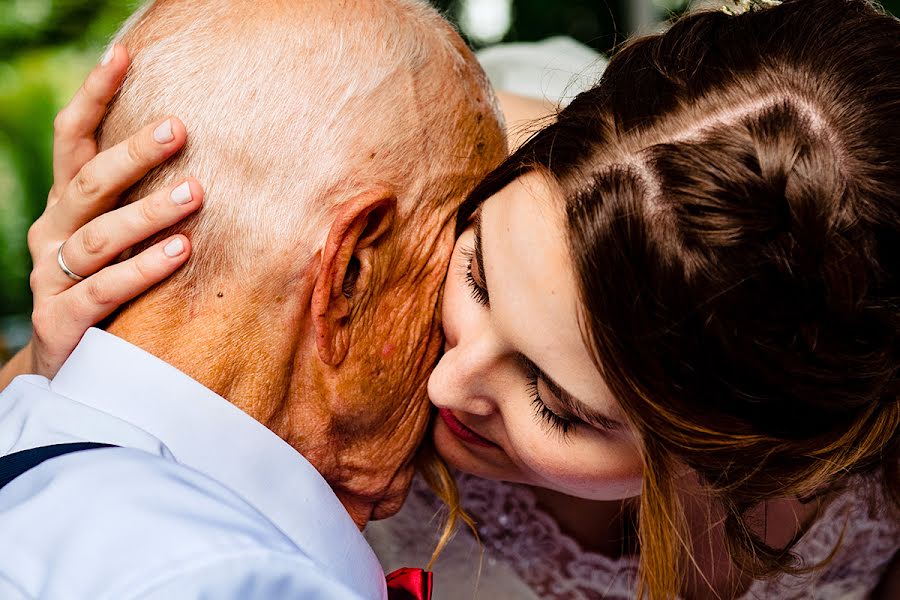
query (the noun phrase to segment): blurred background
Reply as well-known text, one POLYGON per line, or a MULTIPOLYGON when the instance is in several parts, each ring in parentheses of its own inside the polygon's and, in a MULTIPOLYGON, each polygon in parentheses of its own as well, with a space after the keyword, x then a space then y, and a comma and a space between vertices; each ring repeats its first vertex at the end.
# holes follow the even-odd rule
MULTIPOLYGON (((0 361, 29 337, 28 316, 31 310, 28 280, 31 267, 26 245, 27 228, 42 211, 51 182, 52 121, 57 111, 67 102, 96 61, 112 33, 141 2, 137 0, 0 0, 0 361)), ((632 33, 655 30, 688 8, 689 0, 431 0, 454 21, 472 46, 477 49, 501 42, 534 41, 557 35, 569 36, 605 54, 632 33)), ((884 4, 889 11, 900 15, 900 0, 887 0, 884 4)))

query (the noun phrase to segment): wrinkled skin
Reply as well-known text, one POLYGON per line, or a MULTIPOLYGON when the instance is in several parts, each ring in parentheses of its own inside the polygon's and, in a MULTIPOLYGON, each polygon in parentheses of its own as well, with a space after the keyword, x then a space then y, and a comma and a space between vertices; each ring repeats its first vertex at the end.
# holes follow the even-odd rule
POLYGON ((222 284, 214 298, 199 301, 194 310, 173 312, 171 305, 184 300, 155 293, 136 300, 107 329, 159 357, 216 392, 264 424, 309 459, 335 491, 360 527, 369 519, 387 517, 399 510, 413 476, 412 460, 427 428, 430 409, 426 391, 427 378, 439 355, 443 341, 438 311, 442 286, 453 245, 452 214, 444 210, 427 225, 418 223, 415 236, 394 235, 374 252, 373 267, 365 289, 357 291, 351 301, 348 353, 337 367, 323 363, 317 354, 309 301, 315 269, 294 273, 290 261, 278 260, 262 268, 256 280, 222 284))
MULTIPOLYGON (((456 208, 474 184, 506 155, 505 136, 486 99, 474 107, 460 99, 460 108, 477 116, 467 137, 467 150, 457 170, 433 173, 417 182, 412 193, 417 199, 429 189, 439 189, 444 200, 397 208, 383 234, 369 246, 352 250, 362 268, 352 278, 352 293, 332 298, 334 307, 319 306, 316 292, 327 272, 328 242, 310 261, 292 260, 289 249, 258 258, 253 270, 242 278, 229 277, 196 290, 216 290, 207 297, 191 297, 207 292, 161 288, 136 300, 107 329, 170 363, 251 415, 302 453, 326 479, 360 528, 371 518, 385 518, 399 510, 411 484, 414 455, 426 432, 430 411, 426 382, 443 346, 440 312, 442 288, 453 249, 456 208), (323 329, 318 316, 334 312, 337 316, 323 329), (332 351, 343 344, 346 351, 332 351)), ((324 285, 339 288, 346 275, 343 270, 335 280, 324 285)))
POLYGON ((361 504, 365 505, 366 495, 379 500, 372 518, 382 518, 394 514, 403 503, 413 475, 412 458, 424 435, 431 414, 427 393, 427 379, 439 356, 443 343, 439 318, 440 294, 453 245, 452 220, 441 214, 415 237, 396 241, 394 260, 377 270, 375 277, 384 281, 381 292, 372 296, 368 305, 360 310, 359 327, 351 334, 354 340, 345 366, 350 370, 334 390, 328 412, 332 420, 331 429, 323 438, 331 443, 304 454, 314 461, 340 496, 366 490, 361 504), (340 453, 333 453, 334 439, 345 440, 348 449, 340 453))
POLYGON ((107 330, 153 353, 216 392, 264 424, 308 458, 329 483, 358 525, 394 514, 402 504, 413 476, 412 458, 426 431, 430 410, 425 384, 443 346, 439 313, 441 291, 453 245, 453 212, 449 207, 410 228, 398 222, 392 234, 372 254, 372 268, 350 300, 349 351, 337 368, 323 363, 316 352, 309 300, 314 267, 298 275, 284 259, 261 265, 256 280, 222 285, 213 301, 200 300, 195 311, 174 312, 160 294, 144 296, 126 309, 107 330))

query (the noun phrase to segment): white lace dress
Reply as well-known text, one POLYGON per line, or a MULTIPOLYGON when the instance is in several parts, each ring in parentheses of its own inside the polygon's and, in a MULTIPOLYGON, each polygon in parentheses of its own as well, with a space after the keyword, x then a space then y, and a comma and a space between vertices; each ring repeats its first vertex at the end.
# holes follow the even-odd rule
MULTIPOLYGON (((576 542, 561 532, 554 519, 540 509, 532 492, 526 487, 460 475, 463 505, 478 522, 484 555, 470 532, 461 528, 435 566, 435 600, 634 600, 637 556, 614 559, 581 550, 576 542)), ((861 600, 869 596, 900 543, 900 525, 869 500, 878 492, 877 485, 859 483, 831 502, 794 548, 806 564, 815 564, 828 556, 843 532, 843 541, 833 561, 825 568, 803 576, 785 576, 769 581, 757 581, 742 598, 746 599, 809 600, 861 600)), ((402 566, 426 566, 440 529, 440 503, 421 481, 417 481, 403 510, 391 519, 371 524, 365 533, 388 572, 402 566)))

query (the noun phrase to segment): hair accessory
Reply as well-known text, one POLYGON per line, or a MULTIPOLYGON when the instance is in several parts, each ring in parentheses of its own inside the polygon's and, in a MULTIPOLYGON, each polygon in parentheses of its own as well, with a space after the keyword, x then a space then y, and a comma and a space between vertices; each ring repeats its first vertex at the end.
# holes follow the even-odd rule
POLYGON ((733 16, 746 13, 753 10, 769 8, 781 5, 783 1, 779 0, 732 0, 733 8, 726 5, 722 6, 721 10, 727 14, 733 16))

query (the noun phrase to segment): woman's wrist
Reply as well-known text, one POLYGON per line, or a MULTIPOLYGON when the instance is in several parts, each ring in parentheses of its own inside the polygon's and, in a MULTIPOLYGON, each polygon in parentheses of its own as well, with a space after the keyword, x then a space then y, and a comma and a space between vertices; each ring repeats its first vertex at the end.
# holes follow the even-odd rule
POLYGON ((34 372, 33 363, 32 345, 30 341, 0 369, 0 391, 6 388, 11 381, 17 376, 34 372))

